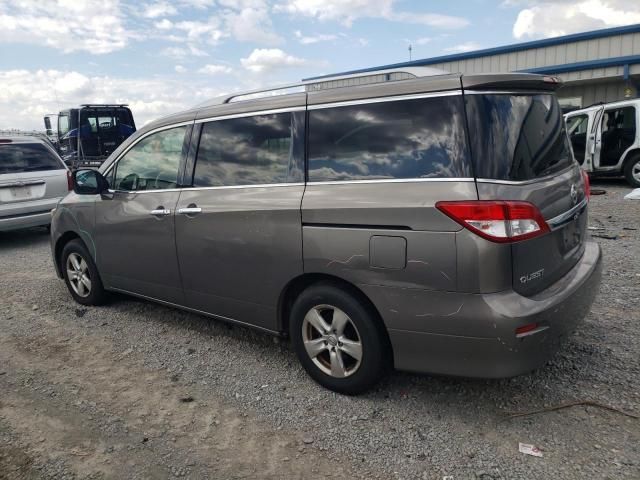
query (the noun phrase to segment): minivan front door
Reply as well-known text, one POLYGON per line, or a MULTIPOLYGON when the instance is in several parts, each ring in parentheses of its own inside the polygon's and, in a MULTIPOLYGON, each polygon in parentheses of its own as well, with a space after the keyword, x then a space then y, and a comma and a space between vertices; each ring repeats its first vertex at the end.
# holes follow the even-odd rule
POLYGON ((179 262, 187 307, 270 330, 277 330, 277 311, 279 296, 289 281, 302 273, 302 231, 300 209, 304 189, 303 174, 304 144, 304 111, 250 116, 203 123, 193 177, 193 188, 186 188, 181 192, 176 217, 176 238, 179 262))
POLYGON ((115 171, 108 175, 113 193, 102 197, 96 204, 96 258, 105 286, 177 304, 184 303, 176 255, 175 234, 175 209, 180 192, 177 188, 178 174, 186 152, 189 126, 182 126, 159 131, 144 137, 129 150, 115 165, 115 171))

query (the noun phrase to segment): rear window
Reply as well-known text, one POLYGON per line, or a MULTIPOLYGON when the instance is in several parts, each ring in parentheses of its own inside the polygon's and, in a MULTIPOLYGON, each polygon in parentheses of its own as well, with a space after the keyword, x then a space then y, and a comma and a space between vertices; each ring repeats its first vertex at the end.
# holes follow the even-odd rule
POLYGON ((527 95, 503 94, 466 95, 469 130, 475 173, 478 178, 519 181, 535 179, 561 171, 570 165, 572 161, 561 110, 555 96, 548 94, 527 95))
POLYGON ((309 112, 309 140, 308 145, 309 181, 315 181, 471 177, 471 172, 464 123, 464 110, 461 96, 443 96, 439 97, 373 103, 316 109, 309 112))
POLYGON ((0 144, 0 174, 63 169, 64 167, 61 163, 43 144, 37 143, 30 144, 26 143, 14 144, 0 144))

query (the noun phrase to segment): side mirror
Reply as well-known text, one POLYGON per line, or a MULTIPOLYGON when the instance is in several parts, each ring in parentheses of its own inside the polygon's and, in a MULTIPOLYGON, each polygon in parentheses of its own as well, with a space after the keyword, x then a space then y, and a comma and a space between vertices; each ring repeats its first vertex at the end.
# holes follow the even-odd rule
POLYGON ((100 194, 107 191, 109 187, 108 182, 101 173, 96 170, 86 169, 81 170, 77 170, 72 173, 73 185, 73 189, 76 194, 83 195, 93 195, 100 194))

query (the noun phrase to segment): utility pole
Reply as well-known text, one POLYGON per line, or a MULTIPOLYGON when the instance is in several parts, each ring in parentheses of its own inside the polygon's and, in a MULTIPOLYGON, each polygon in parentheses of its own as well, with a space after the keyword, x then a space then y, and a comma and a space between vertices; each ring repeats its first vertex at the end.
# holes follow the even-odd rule
POLYGON ((410 43, 408 47, 409 55, 409 61, 413 60, 412 59, 412 46, 410 43))

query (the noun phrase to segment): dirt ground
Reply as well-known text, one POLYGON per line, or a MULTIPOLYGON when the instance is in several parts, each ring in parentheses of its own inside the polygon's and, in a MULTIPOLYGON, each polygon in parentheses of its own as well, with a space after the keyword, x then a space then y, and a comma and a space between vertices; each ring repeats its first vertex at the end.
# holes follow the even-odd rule
POLYGON ((602 291, 583 327, 549 365, 532 374, 500 381, 453 379, 396 373, 369 394, 357 398, 343 397, 321 389, 306 377, 286 343, 274 341, 271 337, 139 300, 117 296, 105 307, 85 308, 73 303, 62 282, 55 277, 50 258, 47 232, 42 229, 0 234, 0 479, 114 479, 135 478, 252 479, 339 478, 494 479, 587 478, 640 479, 640 420, 595 407, 581 407, 508 421, 505 413, 547 407, 569 400, 588 398, 635 415, 640 414, 640 313, 640 203, 621 200, 629 189, 621 182, 596 182, 594 188, 607 188, 607 195, 592 198, 590 224, 606 255, 602 291), (518 454, 517 441, 531 441, 545 450, 543 459, 518 454))
POLYGON ((0 478, 164 478, 171 475, 198 478, 318 478, 330 475, 350 476, 349 465, 316 458, 305 449, 303 439, 293 432, 277 431, 255 418, 191 386, 188 390, 169 376, 164 369, 156 371, 140 367, 140 359, 131 353, 117 354, 108 340, 69 329, 47 313, 24 308, 12 311, 12 320, 39 322, 40 327, 28 336, 4 334, 0 337, 0 389, 2 393, 0 404, 0 478), (58 477, 53 469, 59 460, 62 475, 58 477), (114 435, 104 436, 104 428, 113 430, 114 435), (42 471, 40 459, 46 459, 46 470, 42 471), (7 442, 7 435, 14 438, 15 442, 7 442), (194 397, 207 400, 194 402, 194 397))

